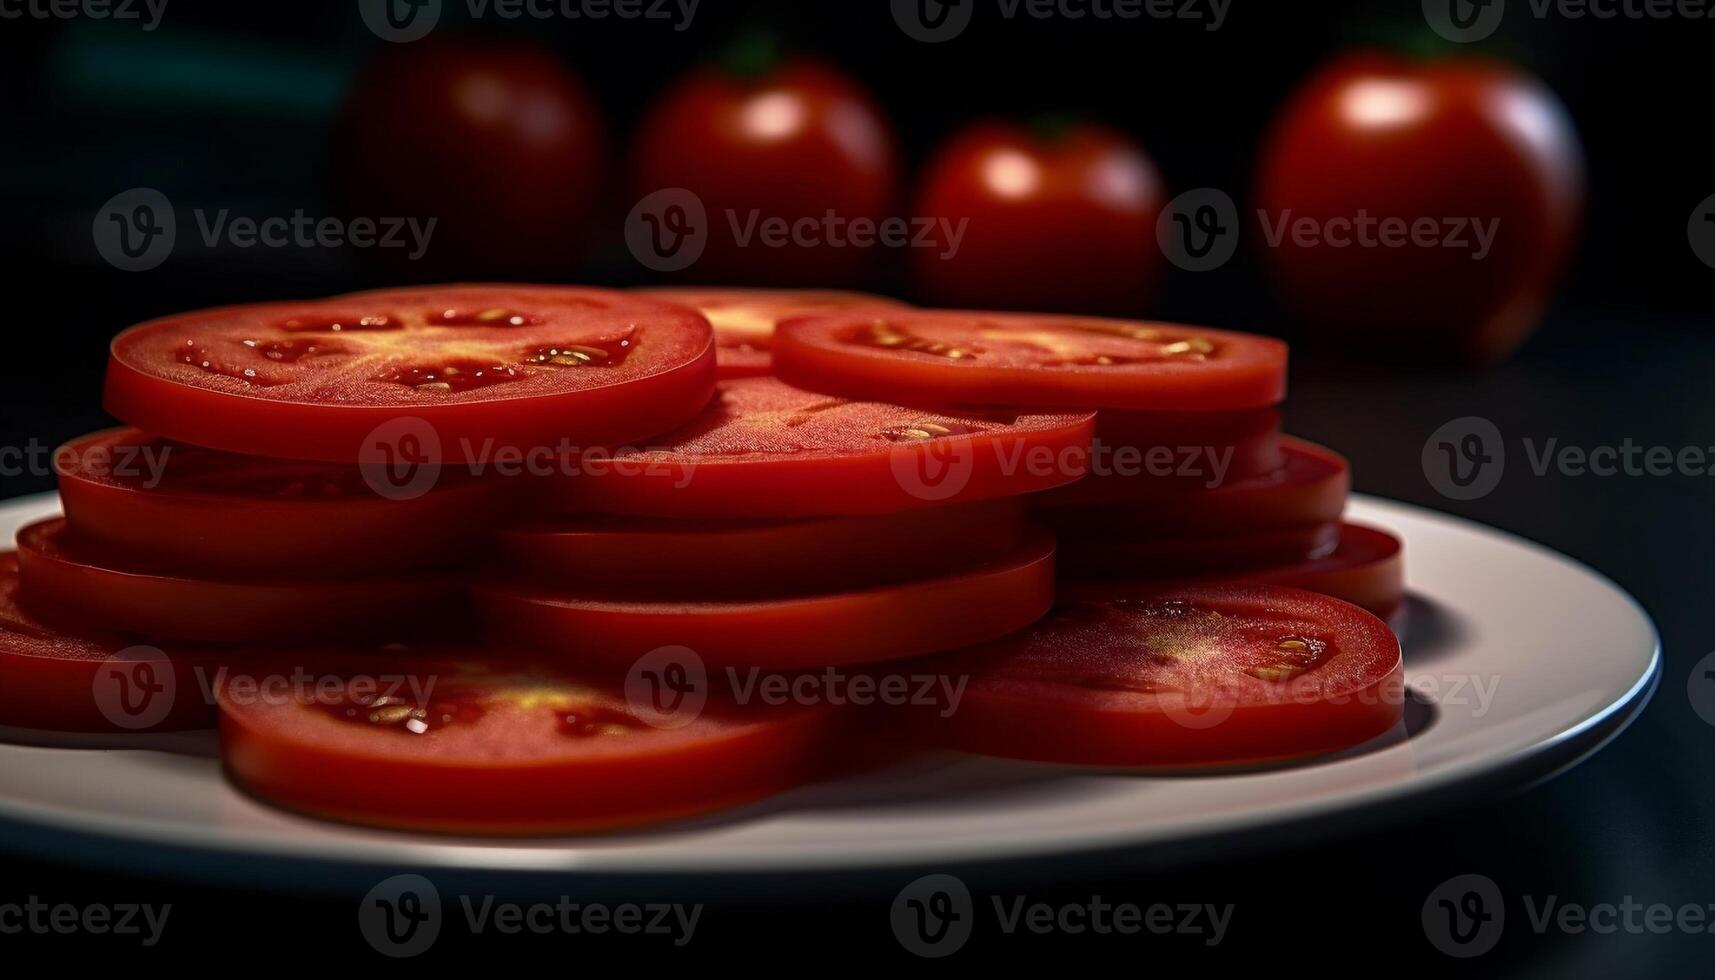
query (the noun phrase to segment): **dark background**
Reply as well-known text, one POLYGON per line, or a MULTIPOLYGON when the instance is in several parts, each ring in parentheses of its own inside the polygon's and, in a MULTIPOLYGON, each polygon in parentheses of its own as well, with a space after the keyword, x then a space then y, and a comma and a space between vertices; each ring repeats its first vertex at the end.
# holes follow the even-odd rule
MULTIPOLYGON (((1362 367, 1298 358, 1287 426, 1352 457, 1357 489, 1452 511, 1540 540, 1598 568, 1638 596, 1660 626, 1667 658, 1662 687, 1638 723, 1598 757, 1537 789, 1341 836, 1162 871, 1103 857, 970 871, 970 878, 1051 898, 1239 902, 1237 933, 1215 951, 1176 939, 975 937, 959 961, 1085 952, 1131 971, 1255 962, 1280 968, 1550 976, 1685 975, 1707 969, 1711 936, 1535 936, 1511 926, 1497 951, 1471 964, 1442 959, 1424 939, 1417 917, 1425 894, 1454 873, 1486 873, 1510 894, 1560 895, 1573 902, 1715 903, 1715 784, 1704 761, 1715 735, 1692 711, 1685 691, 1691 665, 1711 649, 1715 481, 1707 477, 1538 477, 1515 465, 1493 495, 1465 504, 1437 496, 1418 465, 1422 443, 1441 422, 1471 414, 1493 420, 1513 447, 1522 436, 1579 444, 1714 445, 1712 273, 1687 247, 1686 219, 1715 186, 1702 119, 1715 21, 1537 20, 1516 0, 1499 35, 1475 49, 1515 59, 1565 99, 1585 144, 1590 199, 1584 238, 1555 310, 1537 336, 1506 364, 1486 372, 1362 367)), ((0 274, 8 279, 6 365, 0 372, 0 445, 52 444, 108 423, 97 404, 106 338, 121 327, 159 314, 220 303, 329 294, 382 282, 352 255, 315 249, 185 250, 148 273, 120 273, 98 258, 88 231, 95 208, 125 188, 154 186, 182 208, 227 206, 244 215, 331 214, 332 119, 346 81, 378 47, 350 3, 227 4, 172 0, 157 32, 119 23, 0 20, 0 274)), ((1002 20, 986 4, 959 40, 928 46, 905 38, 881 1, 797 4, 704 0, 688 32, 657 22, 524 22, 513 28, 555 46, 596 93, 618 146, 654 94, 743 29, 762 22, 863 80, 888 110, 913 165, 943 136, 975 116, 1072 109, 1123 127, 1148 149, 1174 190, 1215 185, 1244 200, 1258 135, 1291 86, 1323 58, 1364 42, 1417 45, 1426 35, 1417 0, 1299 3, 1236 0, 1220 32, 1193 23, 1002 20)), ((23 859, 0 866, 0 900, 175 902, 161 955, 215 962, 218 947, 311 946, 353 966, 370 959, 353 926, 354 895, 283 899, 266 878, 230 892, 23 859)), ((886 905, 905 878, 824 876, 817 880, 711 884, 704 938, 681 953, 776 969, 881 959, 907 963, 886 926, 886 905)), ((1251 256, 1241 258, 1213 274, 1168 274, 1152 315, 1290 335, 1251 256)), ((628 198, 616 188, 604 246, 566 279, 625 285, 642 279, 618 238, 628 198)), ((0 944, 54 954, 130 952, 124 940, 21 935, 0 944)), ((509 957, 500 941, 443 939, 444 952, 509 957)), ((0 497, 51 488, 45 475, 5 480, 0 497)), ((586 941, 592 950, 646 955, 644 943, 586 941)), ((886 272, 873 287, 910 296, 902 277, 886 272)), ((457 2, 437 30, 457 30, 457 2)))

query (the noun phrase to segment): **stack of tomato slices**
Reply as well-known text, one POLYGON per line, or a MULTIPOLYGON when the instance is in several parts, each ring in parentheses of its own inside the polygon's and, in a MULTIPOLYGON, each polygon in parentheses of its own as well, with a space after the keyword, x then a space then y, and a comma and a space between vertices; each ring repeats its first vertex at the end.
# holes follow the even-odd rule
POLYGON ((1391 612, 1404 590, 1396 539, 1339 522, 1349 478, 1339 456, 1278 434, 1285 348, 1266 338, 1156 323, 915 309, 863 294, 729 290, 621 292, 575 287, 471 285, 377 291, 305 303, 233 307, 159 319, 119 334, 112 347, 105 404, 128 426, 72 441, 55 456, 65 516, 27 526, 0 565, 0 727, 77 731, 199 727, 219 716, 228 775, 255 796, 310 815, 380 826, 459 833, 567 834, 665 820, 741 804, 905 750, 941 746, 1036 760, 1122 766, 1245 764, 1346 749, 1398 723, 1399 644, 1371 611, 1391 612), (857 710, 829 696, 758 702, 734 679, 763 673, 788 684, 835 671, 867 678, 938 671, 971 697, 923 724, 921 713, 857 710), (1174 444, 1206 447, 1220 474, 1104 472, 1104 442, 1141 454, 1174 444), (1056 591, 1057 567, 1090 580, 1056 591))

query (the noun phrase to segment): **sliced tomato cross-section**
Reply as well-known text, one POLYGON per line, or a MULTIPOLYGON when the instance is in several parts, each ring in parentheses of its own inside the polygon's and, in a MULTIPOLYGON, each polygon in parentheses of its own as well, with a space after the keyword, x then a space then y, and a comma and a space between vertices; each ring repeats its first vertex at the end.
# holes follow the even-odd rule
POLYGON ((1068 588, 1054 613, 1030 630, 975 650, 934 660, 940 670, 971 675, 965 696, 938 729, 948 744, 971 752, 1040 761, 1109 766, 1214 766, 1282 760, 1345 749, 1393 729, 1404 714, 1403 670, 1399 642, 1383 621, 1341 600, 1294 589, 1249 585, 1173 586, 1120 584, 1068 588))
POLYGON ((568 287, 457 286, 362 293, 320 301, 239 306, 170 316, 125 330, 112 343, 104 400, 109 412, 142 429, 191 444, 263 456, 347 462, 370 458, 375 440, 422 463, 471 462, 501 448, 530 452, 540 447, 608 445, 661 433, 693 417, 708 401, 714 378, 713 340, 706 320, 684 307, 613 291, 568 287))
POLYGON ((1386 531, 1350 523, 1341 524, 1338 542, 1327 554, 1296 563, 1247 570, 1236 577, 1243 581, 1293 587, 1326 594, 1357 605, 1384 619, 1392 619, 1400 610, 1405 598, 1405 581, 1402 542, 1386 531))
POLYGON ((881 313, 858 311, 785 320, 777 329, 774 351, 775 373, 790 384, 845 397, 887 399, 915 404, 986 404, 1064 406, 1129 410, 1220 411, 1272 405, 1284 399, 1286 380, 1286 344, 1273 338, 1176 324, 1096 318, 969 311, 908 311, 881 313))
POLYGON ((641 448, 577 464, 577 474, 563 481, 562 511, 692 518, 768 518, 892 513, 904 509, 1022 494, 1069 483, 1088 471, 1093 414, 1023 414, 1006 410, 930 411, 877 402, 855 402, 802 391, 770 377, 721 382, 715 402, 693 422, 641 448))
POLYGON ((906 309, 908 305, 885 297, 849 291, 797 289, 738 289, 666 287, 637 290, 646 296, 691 307, 707 317, 713 329, 717 348, 718 376, 723 379, 770 374, 774 330, 777 323, 790 317, 862 309, 906 309))

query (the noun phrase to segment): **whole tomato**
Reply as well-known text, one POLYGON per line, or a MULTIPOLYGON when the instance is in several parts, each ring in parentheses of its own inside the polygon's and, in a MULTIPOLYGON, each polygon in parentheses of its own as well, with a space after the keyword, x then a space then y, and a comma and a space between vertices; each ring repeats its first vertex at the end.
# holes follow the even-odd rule
POLYGON ((1162 180, 1149 157, 1133 142, 1115 131, 1092 124, 1049 126, 1035 130, 1004 123, 978 123, 957 134, 934 154, 921 177, 913 215, 934 220, 935 247, 910 250, 916 277, 932 301, 941 305, 1098 313, 1135 313, 1147 298, 1161 262, 1155 226, 1164 204, 1162 180))
POLYGON ((1566 112, 1554 95, 1529 75, 1503 64, 1472 60, 1425 61, 1364 54, 1334 61, 1308 81, 1281 111, 1261 158, 1257 189, 1267 265, 1310 338, 1386 355, 1480 363, 1496 361, 1514 349, 1539 322, 1565 267, 1579 226, 1583 195, 1582 152, 1566 112))
POLYGON ((665 92, 647 115, 636 136, 632 160, 638 197, 669 188, 686 188, 700 199, 708 218, 708 239, 692 273, 698 278, 784 285, 812 285, 851 281, 875 261, 877 225, 895 204, 898 176, 897 145, 890 126, 868 94, 853 81, 826 65, 798 58, 744 71, 717 66, 692 73, 665 92), (853 236, 866 238, 867 244, 853 245, 853 236))
POLYGON ((587 242, 604 168, 605 132, 595 106, 582 83, 548 50, 532 43, 438 38, 391 46, 362 72, 349 96, 338 133, 337 160, 348 208, 357 216, 437 219, 422 265, 436 275, 564 278, 587 242))

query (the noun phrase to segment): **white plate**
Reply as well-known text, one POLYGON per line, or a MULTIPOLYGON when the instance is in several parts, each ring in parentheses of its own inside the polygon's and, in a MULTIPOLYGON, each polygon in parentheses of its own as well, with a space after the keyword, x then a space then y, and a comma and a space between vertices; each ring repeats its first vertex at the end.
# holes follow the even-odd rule
MULTIPOLYGON (((949 756, 855 779, 809 787, 716 819, 631 834, 521 842, 431 837, 351 828, 279 812, 236 792, 221 778, 211 733, 155 737, 148 743, 104 738, 76 748, 0 743, 0 819, 10 824, 0 844, 63 856, 223 875, 251 864, 312 868, 390 866, 507 873, 538 871, 595 875, 876 868, 1006 858, 1037 858, 1110 847, 1154 853, 1191 853, 1190 843, 1222 846, 1284 828, 1327 827, 1344 818, 1447 802, 1461 793, 1522 785, 1588 755, 1624 726, 1648 698, 1659 668, 1658 639, 1649 618, 1627 594, 1591 570, 1535 544, 1476 524, 1405 505, 1359 497, 1351 502, 1350 517, 1392 529, 1404 538, 1414 606, 1405 641, 1408 686, 1416 694, 1404 729, 1336 758, 1280 769, 1194 776, 1140 775, 949 756)), ((58 507, 49 495, 0 504, 0 534, 58 507)))

